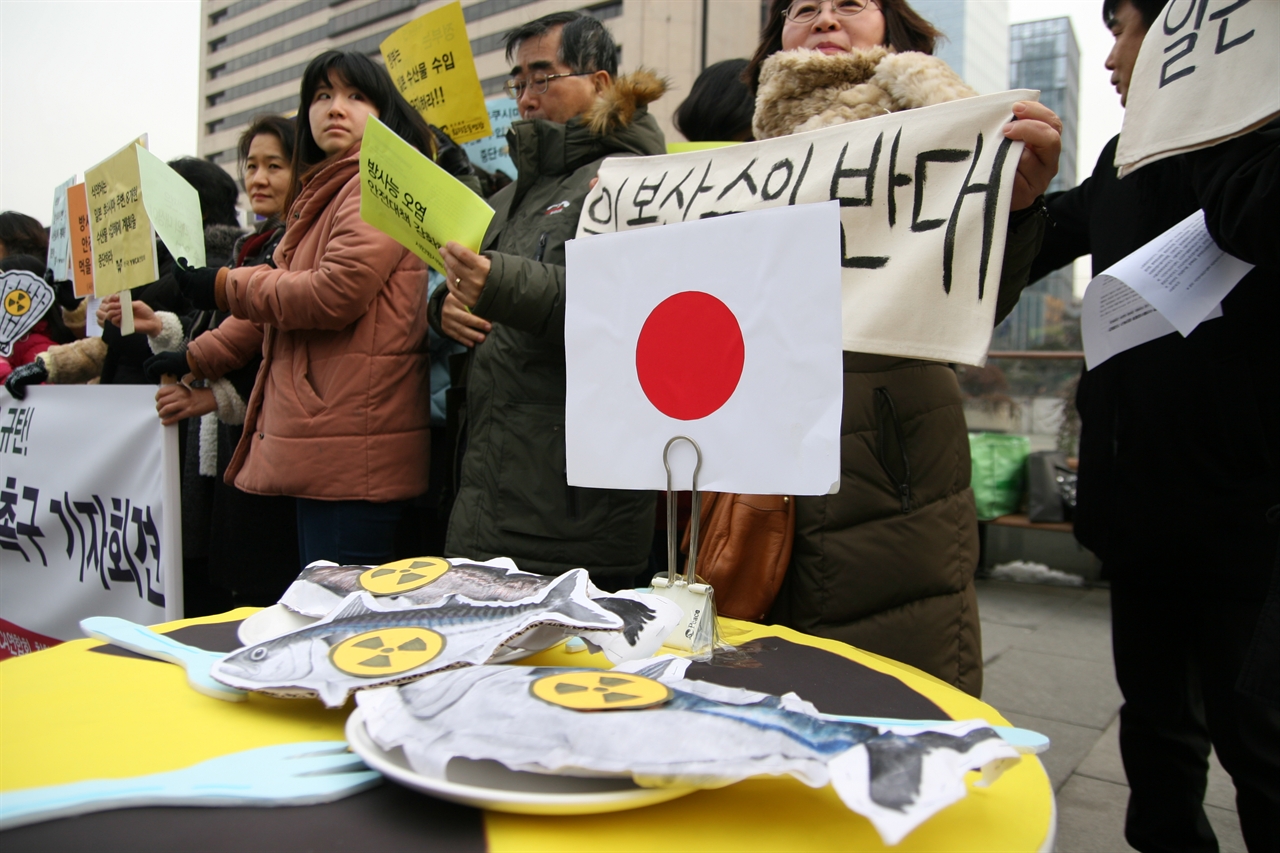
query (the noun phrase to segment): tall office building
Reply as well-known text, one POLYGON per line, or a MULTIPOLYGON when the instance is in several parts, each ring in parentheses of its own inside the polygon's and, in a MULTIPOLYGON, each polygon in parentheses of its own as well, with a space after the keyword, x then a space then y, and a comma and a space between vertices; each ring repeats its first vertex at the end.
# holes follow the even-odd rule
POLYGON ((934 53, 949 64, 967 83, 982 95, 1007 90, 1008 72, 1009 13, 1007 0, 912 0, 911 6, 945 35, 934 53))
MULTIPOLYGON (((379 57, 379 43, 396 29, 416 17, 444 5, 445 0, 204 0, 202 7, 198 154, 233 171, 238 137, 253 116, 263 112, 288 113, 296 109, 302 71, 310 59, 327 49, 353 50, 379 57)), ((749 56, 755 48, 760 20, 759 5, 741 0, 461 0, 479 75, 486 95, 500 94, 510 71, 502 48, 506 31, 547 13, 578 8, 603 20, 621 47, 620 71, 644 65, 672 79, 673 89, 650 108, 670 138, 678 139, 669 118, 703 66, 727 58, 749 56)))
MULTIPOLYGON (((1009 52, 1009 88, 1040 89, 1040 100, 1054 111, 1063 121, 1062 148, 1058 172, 1048 190, 1052 192, 1076 186, 1076 157, 1079 120, 1079 50, 1069 18, 1061 17, 1015 24, 1010 27, 1009 52)), ((1074 301, 1072 267, 1068 266, 1044 277, 1025 290, 1017 307, 994 333, 992 350, 1023 350, 1043 345, 1069 315, 1068 308, 1074 301)))

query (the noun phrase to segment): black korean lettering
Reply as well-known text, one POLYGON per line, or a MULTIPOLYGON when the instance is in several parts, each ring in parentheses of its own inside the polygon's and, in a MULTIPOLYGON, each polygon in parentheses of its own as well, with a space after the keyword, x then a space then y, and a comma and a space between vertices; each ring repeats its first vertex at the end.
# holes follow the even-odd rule
POLYGON ((981 131, 977 136, 971 165, 961 190, 957 197, 944 239, 943 276, 943 291, 950 294, 953 272, 953 264, 957 227, 962 206, 967 196, 973 194, 984 195, 983 232, 978 281, 978 298, 983 300, 996 222, 996 215, 1004 165, 1013 141, 1003 137, 995 154, 987 182, 983 184, 970 183, 981 156, 983 145, 983 136, 981 131))
POLYGON ((30 562, 30 558, 18 540, 17 521, 17 504, 18 494, 16 490, 16 477, 6 477, 6 487, 0 491, 0 549, 12 551, 16 551, 21 554, 26 562, 30 562))
POLYGON ((1165 61, 1162 65, 1158 88, 1162 88, 1175 81, 1191 74, 1195 71, 1197 66, 1189 65, 1170 74, 1170 68, 1174 63, 1191 53, 1194 49, 1199 34, 1192 32, 1174 42, 1164 49, 1164 53, 1169 53, 1180 45, 1186 44, 1185 48, 1165 61))
POLYGON ((140 575, 127 548, 126 535, 126 523, 130 507, 128 499, 111 498, 112 512, 109 517, 109 531, 105 531, 107 554, 111 562, 107 570, 110 580, 123 582, 134 581, 139 597, 143 597, 140 575), (122 557, 128 567, 120 565, 122 557))
POLYGON ((104 589, 110 589, 106 574, 102 567, 101 552, 99 548, 97 518, 102 517, 104 525, 104 538, 106 516, 99 498, 95 495, 93 501, 75 501, 72 505, 79 514, 85 517, 90 532, 87 540, 81 527, 81 566, 80 579, 83 583, 86 567, 98 574, 104 589))
POLYGON ((762 200, 771 201, 780 197, 787 189, 794 175, 794 164, 788 157, 774 164, 766 175, 760 193, 762 200), (776 190, 772 188, 775 176, 779 175, 785 169, 785 174, 776 190))
POLYGON ((911 175, 897 172, 897 159, 902 131, 900 127, 891 146, 889 166, 888 219, 891 229, 896 225, 896 192, 898 188, 910 185, 912 181, 911 175))
POLYGON ((614 222, 613 215, 613 199, 612 195, 607 187, 602 187, 600 195, 592 202, 587 211, 590 220, 600 225, 610 225, 614 222), (598 209, 603 201, 604 211, 604 219, 599 216, 598 209))
POLYGON ((844 168, 844 162, 850 144, 846 142, 841 151, 832 178, 830 188, 830 200, 839 200, 841 207, 851 207, 869 206, 873 203, 875 176, 882 147, 883 132, 876 137, 869 163, 865 168, 844 168), (841 181, 862 179, 864 183, 864 196, 841 196, 840 191, 841 181))
POLYGON ((1218 10, 1209 16, 1210 21, 1220 20, 1214 54, 1217 55, 1246 42, 1253 37, 1255 30, 1250 29, 1247 33, 1227 41, 1228 15, 1247 4, 1251 0, 1237 0, 1228 6, 1218 10))
POLYGON ((626 221, 627 226, 636 226, 656 223, 659 218, 655 215, 645 215, 644 208, 654 203, 668 173, 664 173, 656 184, 647 184, 642 177, 639 187, 634 195, 632 203, 636 208, 637 216, 626 221), (642 199, 642 195, 648 195, 642 199))
POLYGON ((805 160, 800 170, 800 172, 792 188, 791 194, 788 200, 788 205, 795 205, 797 197, 811 161, 814 150, 814 144, 811 143, 806 154, 805 160))
POLYGON ((885 267, 890 260, 888 256, 847 256, 847 246, 846 229, 842 221, 841 228, 841 266, 845 268, 868 269, 880 269, 885 267))
POLYGON ((701 194, 709 193, 714 190, 714 185, 709 185, 705 183, 707 177, 712 165, 712 161, 708 161, 704 174, 700 180, 698 186, 693 192, 685 209, 682 217, 682 221, 686 220, 689 213, 701 194))
POLYGON ((16 531, 18 536, 26 538, 40 555, 42 565, 48 566, 47 558, 36 538, 44 538, 44 533, 36 523, 36 514, 39 497, 39 488, 24 485, 22 492, 22 500, 31 504, 28 522, 19 521, 16 525, 16 531))
POLYGON ((758 194, 757 186, 750 173, 750 170, 758 160, 754 157, 747 165, 722 191, 716 198, 716 201, 720 201, 736 186, 740 183, 745 183, 751 194, 754 196, 758 194))
POLYGON ((666 205, 668 201, 675 197, 678 209, 683 209, 684 205, 684 194, 681 188, 696 169, 696 167, 690 169, 686 176, 669 191, 659 206, 659 211, 666 205))
MULTIPOLYGON (((922 210, 927 179, 927 168, 929 163, 953 163, 962 162, 969 157, 972 152, 961 149, 937 149, 919 153, 916 158, 914 196, 911 231, 917 233, 929 231, 941 227, 946 221, 942 219, 923 220, 919 218, 922 210)), ((976 163, 977 154, 973 156, 976 163)))
MULTIPOLYGON (((80 538, 83 538, 83 530, 70 507, 70 500, 68 495, 64 492, 63 500, 51 499, 49 505, 50 511, 59 517, 64 529, 67 541, 66 552, 67 558, 71 559, 74 553, 74 546, 77 538, 68 520, 68 514, 80 532, 80 538)), ((79 579, 83 581, 83 576, 79 579)))

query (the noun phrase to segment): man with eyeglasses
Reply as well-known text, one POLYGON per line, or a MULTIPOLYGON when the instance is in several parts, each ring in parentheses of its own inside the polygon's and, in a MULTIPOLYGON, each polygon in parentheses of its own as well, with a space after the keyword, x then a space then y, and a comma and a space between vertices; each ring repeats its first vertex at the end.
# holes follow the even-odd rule
POLYGON ((460 474, 446 541, 446 555, 484 559, 507 555, 523 569, 552 575, 585 566, 597 584, 609 590, 630 586, 646 567, 654 525, 654 493, 577 488, 567 485, 565 460, 564 243, 574 236, 584 199, 604 157, 613 154, 633 156, 666 153, 664 136, 645 105, 663 94, 664 83, 645 71, 616 79, 618 48, 600 21, 579 12, 561 12, 531 21, 506 35, 507 58, 515 60, 507 89, 517 100, 521 118, 507 135, 519 178, 488 200, 496 212, 478 254, 450 241, 443 249, 448 285, 432 294, 428 312, 432 327, 470 347, 465 378, 466 396, 460 474))

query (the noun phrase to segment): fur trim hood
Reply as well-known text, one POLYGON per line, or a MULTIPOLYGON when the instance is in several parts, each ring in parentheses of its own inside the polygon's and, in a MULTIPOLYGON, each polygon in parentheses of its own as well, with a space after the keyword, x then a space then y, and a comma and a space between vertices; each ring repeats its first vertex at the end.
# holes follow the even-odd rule
POLYGON ((658 99, 668 90, 669 82, 646 68, 639 68, 635 72, 617 78, 611 86, 603 92, 583 117, 583 121, 594 135, 604 136, 631 124, 638 109, 658 99))
POLYGON ((920 52, 897 53, 888 48, 878 47, 831 56, 809 49, 781 51, 770 56, 762 65, 752 129, 756 139, 772 138, 828 127, 898 111, 938 104, 977 95, 944 61, 920 52))

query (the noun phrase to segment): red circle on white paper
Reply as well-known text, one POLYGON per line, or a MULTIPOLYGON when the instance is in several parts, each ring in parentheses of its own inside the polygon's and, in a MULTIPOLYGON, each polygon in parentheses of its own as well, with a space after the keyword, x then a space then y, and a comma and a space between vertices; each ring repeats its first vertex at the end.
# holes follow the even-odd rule
POLYGON ((736 317, 721 300, 705 292, 685 291, 668 297, 653 309, 643 325, 636 346, 636 367, 638 379, 647 398, 662 413, 674 419, 693 420, 704 418, 721 408, 733 394, 741 378, 745 355, 744 339, 736 317))

